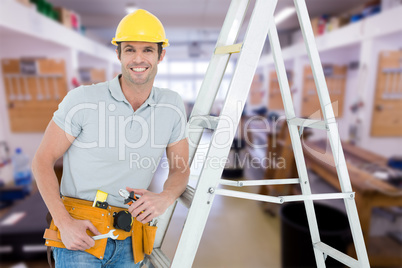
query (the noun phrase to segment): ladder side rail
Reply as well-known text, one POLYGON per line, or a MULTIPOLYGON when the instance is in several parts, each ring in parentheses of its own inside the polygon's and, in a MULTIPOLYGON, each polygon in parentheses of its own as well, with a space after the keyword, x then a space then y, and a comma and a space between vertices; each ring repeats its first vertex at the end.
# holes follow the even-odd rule
POLYGON ((151 253, 151 256, 145 256, 141 267, 144 267, 144 265, 148 268, 156 268, 153 263, 150 259, 154 257, 154 255, 153 257, 151 253))
MULTIPOLYGON (((360 222, 356 205, 355 199, 345 199, 344 201, 347 214, 355 247, 358 260, 361 262, 361 267, 370 267, 367 251, 360 222)), ((352 189, 351 185, 348 171, 339 135, 338 128, 336 123, 332 123, 327 126, 329 127, 328 132, 329 139, 339 180, 342 191, 344 192, 348 191, 344 189, 352 189)))
MULTIPOLYGON (((352 190, 350 179, 345 160, 337 126, 323 70, 320 60, 318 50, 316 45, 312 28, 310 22, 307 8, 304 0, 294 0, 297 13, 306 45, 307 52, 309 56, 310 62, 313 72, 321 107, 325 121, 328 127, 328 136, 332 151, 341 188, 343 192, 351 192, 352 190)), ((355 200, 349 200, 345 199, 345 205, 354 242, 358 259, 362 267, 369 267, 369 262, 366 248, 357 212, 355 200)))
POLYGON ((328 89, 326 82, 324 73, 320 58, 317 47, 315 41, 315 37, 312 28, 307 8, 304 0, 294 0, 297 15, 301 29, 313 75, 323 115, 326 123, 335 122, 335 118, 332 107, 328 89))
MULTIPOLYGON (((205 115, 209 113, 216 97, 223 76, 231 54, 221 55, 216 55, 214 54, 211 59, 199 93, 190 117, 194 115, 205 115)), ((236 41, 238 35, 249 4, 249 0, 234 0, 231 4, 221 30, 216 46, 231 45, 236 41)), ((201 128, 196 129, 192 127, 191 132, 187 131, 191 128, 191 124, 186 124, 186 130, 189 141, 189 166, 191 164, 203 133, 203 129, 201 128)), ((177 201, 171 210, 170 207, 165 214, 166 220, 159 222, 158 231, 155 240, 155 247, 160 248, 162 244, 175 209, 177 201)))
POLYGON ((152 254, 148 256, 149 255, 145 255, 143 266, 144 264, 149 268, 169 268, 170 266, 170 261, 168 257, 164 254, 160 248, 155 248, 157 249, 153 249, 152 254))
MULTIPOLYGON (((233 128, 230 132, 226 131, 228 135, 224 135, 218 131, 226 126, 227 120, 221 119, 218 124, 217 131, 213 133, 211 146, 208 151, 206 159, 197 186, 193 200, 192 207, 191 205, 171 267, 191 267, 195 257, 196 252, 204 230, 214 197, 213 190, 219 184, 219 180, 223 171, 223 166, 216 168, 211 161, 211 157, 220 159, 224 159, 229 154, 230 146, 214 146, 217 144, 232 142, 237 128, 233 128)), ((243 101, 241 109, 244 106, 262 50, 268 30, 269 23, 273 22, 273 14, 278 0, 268 1, 257 0, 249 23, 241 53, 231 81, 225 103, 220 116, 232 120, 232 124, 237 126, 240 120, 241 112, 237 112, 238 105, 235 100, 243 101), (262 25, 263 29, 257 29, 262 25)))
MULTIPOLYGON (((275 66, 285 111, 287 120, 295 118, 295 113, 287 76, 276 27, 276 24, 271 24, 269 31, 269 39, 274 58, 275 66)), ((292 144, 292 146, 295 156, 295 161, 300 180, 300 184, 303 195, 311 195, 311 190, 305 161, 297 126, 288 123, 288 127, 292 144)), ((312 200, 305 200, 304 202, 311 236, 313 244, 320 242, 320 238, 316 216, 314 206, 312 200)), ((318 249, 314 248, 315 259, 318 267, 325 267, 325 260, 323 254, 318 249)))
MULTIPOLYGON (((200 115, 209 115, 216 97, 224 74, 231 55, 229 54, 214 54, 212 56, 199 92, 192 110, 190 117, 200 115)), ((231 45, 235 43, 245 16, 250 0, 233 0, 230 5, 229 9, 224 21, 220 35, 219 35, 215 49, 220 46, 231 45)), ((187 130, 189 142, 189 164, 191 165, 197 148, 203 133, 203 129, 196 129, 192 128, 191 131, 188 131, 191 126, 187 124, 187 130)))
POLYGON ((358 261, 343 253, 333 248, 322 242, 318 243, 313 246, 316 247, 329 256, 348 266, 349 267, 354 268, 358 268, 360 267, 358 261))

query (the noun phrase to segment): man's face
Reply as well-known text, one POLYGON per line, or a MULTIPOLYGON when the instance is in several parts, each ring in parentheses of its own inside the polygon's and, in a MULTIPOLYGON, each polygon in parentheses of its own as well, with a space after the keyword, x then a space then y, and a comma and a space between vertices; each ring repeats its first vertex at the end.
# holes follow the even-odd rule
POLYGON ((126 82, 135 85, 147 85, 152 86, 157 72, 157 66, 159 62, 163 60, 165 54, 164 50, 158 60, 158 47, 156 43, 144 42, 131 41, 129 42, 121 42, 121 55, 120 59, 122 66, 122 75, 126 82))

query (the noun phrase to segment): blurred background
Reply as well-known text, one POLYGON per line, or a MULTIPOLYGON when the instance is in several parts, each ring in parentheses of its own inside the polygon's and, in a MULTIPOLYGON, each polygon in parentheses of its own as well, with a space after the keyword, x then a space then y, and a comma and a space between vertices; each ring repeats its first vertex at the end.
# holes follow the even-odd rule
MULTIPOLYGON (((47 210, 41 199, 30 171, 30 164, 52 114, 68 91, 82 84, 91 84, 109 80, 120 73, 120 63, 110 42, 122 16, 139 8, 146 9, 158 17, 164 25, 169 43, 165 59, 159 64, 155 86, 172 89, 182 96, 189 116, 199 91, 224 20, 231 1, 153 0, 1 0, 0 8, 0 267, 46 267, 46 249, 42 238, 47 210)), ((336 116, 364 236, 372 267, 402 267, 402 14, 402 0, 306 0, 331 99, 336 116)), ((193 267, 313 267, 314 263, 305 217, 296 206, 281 206, 217 195, 193 267)), ((298 177, 285 119, 277 76, 268 37, 241 117, 241 123, 222 176, 231 180, 250 180, 292 178, 298 177)), ((322 118, 313 77, 293 3, 289 0, 280 0, 276 8, 275 17, 291 90, 296 116, 313 119, 322 118)), ((316 129, 303 132, 302 141, 313 193, 339 192, 340 188, 330 148, 324 132, 316 129)), ((324 241, 351 255, 355 254, 351 241, 343 201, 318 201, 317 214, 324 241)), ((163 247, 169 257, 173 255, 187 211, 178 204, 163 247)), ((232 55, 210 114, 219 115, 239 56, 232 55)), ((276 196, 301 193, 298 187, 261 186, 245 189, 251 192, 276 196)), ((168 171, 159 167, 150 189, 160 191, 168 171)), ((238 42, 242 42, 255 1, 252 0, 238 42)), ((193 173, 199 171, 206 150, 199 150, 198 165, 192 167, 193 173)), ((62 160, 55 164, 56 175, 61 178, 62 160)), ((210 140, 212 133, 205 131, 202 142, 210 140)), ((342 267, 336 262, 330 267, 342 267)), ((191 180, 194 187, 198 181, 191 180)))

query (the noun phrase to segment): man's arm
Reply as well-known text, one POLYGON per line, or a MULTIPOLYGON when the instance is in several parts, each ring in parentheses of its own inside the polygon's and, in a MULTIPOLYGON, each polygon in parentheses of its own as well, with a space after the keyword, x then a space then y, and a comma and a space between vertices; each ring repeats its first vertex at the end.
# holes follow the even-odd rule
POLYGON ((168 146, 166 151, 169 164, 169 174, 161 193, 153 193, 144 189, 134 189, 127 187, 127 191, 133 191, 137 194, 141 195, 141 197, 129 207, 128 211, 139 221, 143 223, 149 222, 154 218, 164 213, 169 206, 185 191, 187 185, 190 172, 188 163, 189 151, 188 143, 187 139, 183 139, 168 146), (145 211, 139 215, 138 214, 143 211, 145 211))
POLYGON ((95 235, 100 234, 94 226, 88 221, 79 221, 72 218, 65 208, 60 197, 59 184, 54 169, 54 164, 67 150, 71 145, 75 138, 65 132, 51 120, 45 132, 44 136, 32 162, 32 170, 41 195, 51 214, 55 224, 60 231, 62 240, 66 248, 74 250, 84 250, 94 246, 94 240, 85 233, 87 229, 91 230, 95 235))

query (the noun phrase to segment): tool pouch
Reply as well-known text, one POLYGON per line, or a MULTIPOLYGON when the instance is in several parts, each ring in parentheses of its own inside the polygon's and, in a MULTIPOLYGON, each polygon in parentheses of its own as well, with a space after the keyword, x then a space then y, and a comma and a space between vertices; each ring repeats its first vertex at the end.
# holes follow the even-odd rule
MULTIPOLYGON (((70 200, 62 199, 66 209, 73 218, 80 220, 89 220, 97 229, 101 233, 105 233, 109 232, 107 217, 108 215, 108 211, 104 209, 94 207, 82 204, 79 202, 69 202, 70 200)), ((49 246, 61 248, 65 248, 64 244, 61 241, 60 233, 58 229, 54 224, 53 219, 48 230, 45 230, 44 238, 46 239, 46 246, 49 246)), ((98 258, 102 259, 106 247, 107 239, 101 239, 95 241, 95 246, 84 251, 98 258)), ((93 236, 95 235, 88 230, 87 231, 88 235, 93 236)))
POLYGON ((135 264, 141 261, 144 259, 145 254, 150 255, 152 252, 156 234, 157 228, 156 226, 150 226, 149 223, 143 224, 135 219, 134 220, 132 229, 134 234, 132 238, 132 244, 135 264))
POLYGON ((157 228, 156 226, 150 226, 149 223, 143 225, 143 237, 144 253, 148 255, 150 255, 152 252, 154 244, 157 228))
MULTIPOLYGON (((89 220, 97 229, 102 234, 109 232, 113 227, 113 213, 125 210, 124 208, 119 208, 110 206, 106 209, 92 207, 92 202, 73 198, 63 197, 63 202, 66 209, 73 218, 80 220, 89 220)), ((132 236, 132 242, 134 261, 137 263, 143 260, 145 255, 144 254, 150 255, 152 253, 157 227, 155 226, 149 226, 149 223, 143 224, 134 218, 132 228, 130 232, 118 229, 114 232, 115 235, 119 235, 118 240, 123 240, 131 236, 132 236)), ((62 243, 59 231, 52 220, 49 229, 45 230, 44 238, 46 239, 46 246, 65 248, 64 244, 62 243)), ((95 240, 95 246, 84 251, 100 259, 103 258, 106 246, 107 239, 95 240)), ((88 230, 87 231, 88 235, 93 236, 94 234, 88 230)))

